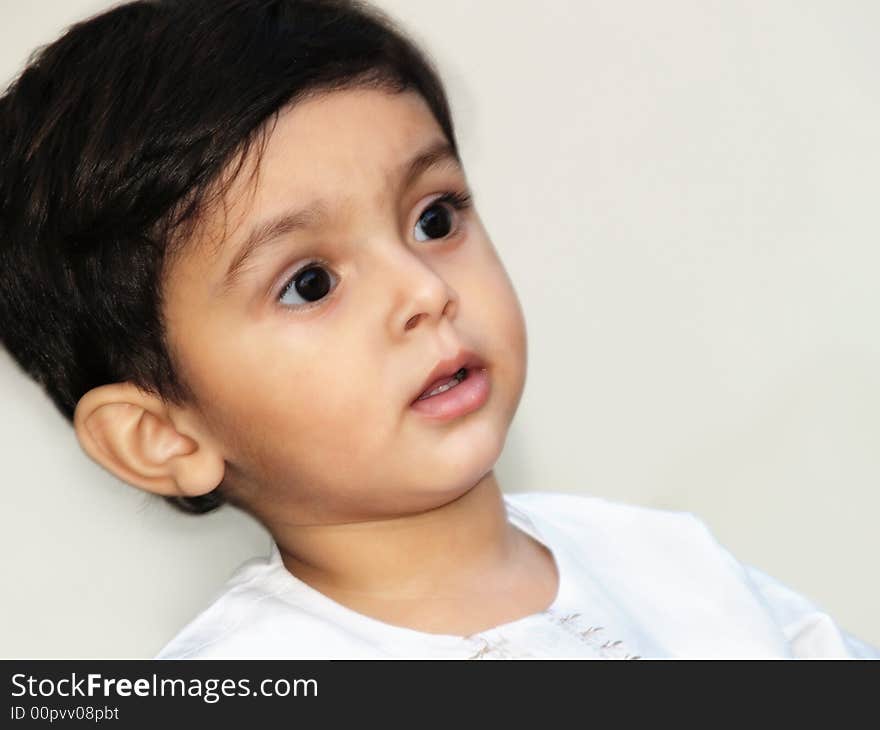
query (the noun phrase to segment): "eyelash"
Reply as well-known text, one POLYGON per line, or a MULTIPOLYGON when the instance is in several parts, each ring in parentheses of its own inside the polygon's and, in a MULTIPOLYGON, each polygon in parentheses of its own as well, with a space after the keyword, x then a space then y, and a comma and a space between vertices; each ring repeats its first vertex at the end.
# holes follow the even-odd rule
MULTIPOLYGON (((463 211, 471 207, 473 203, 471 193, 457 191, 447 191, 431 201, 422 211, 417 220, 431 207, 438 204, 446 203, 459 212, 463 211)), ((308 269, 316 265, 320 265, 329 268, 329 262, 319 257, 314 257, 303 265, 287 279, 276 297, 276 301, 280 301, 293 285, 296 277, 308 269)), ((286 309, 301 311, 320 305, 325 299, 321 299, 316 301, 300 305, 281 305, 286 309)))

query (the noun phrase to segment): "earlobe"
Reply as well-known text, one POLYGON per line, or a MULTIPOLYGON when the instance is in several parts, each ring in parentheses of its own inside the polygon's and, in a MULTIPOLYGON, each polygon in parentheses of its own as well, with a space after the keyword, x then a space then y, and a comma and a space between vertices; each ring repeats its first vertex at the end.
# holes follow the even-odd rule
POLYGON ((225 469, 223 455, 208 436, 188 425, 184 427, 180 415, 173 419, 167 405, 158 397, 141 390, 130 382, 103 385, 93 389, 80 398, 74 413, 74 427, 79 444, 91 459, 127 483, 153 493, 165 496, 197 496, 212 491, 222 480, 225 469))

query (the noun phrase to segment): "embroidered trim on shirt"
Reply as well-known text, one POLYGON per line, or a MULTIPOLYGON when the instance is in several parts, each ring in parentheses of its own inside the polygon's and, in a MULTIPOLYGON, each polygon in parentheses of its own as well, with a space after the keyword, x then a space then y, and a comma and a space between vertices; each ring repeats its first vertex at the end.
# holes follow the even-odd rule
MULTIPOLYGON (((551 622, 575 636, 595 650, 599 658, 618 659, 640 659, 640 655, 632 655, 627 652, 621 640, 606 640, 603 633, 605 627, 599 626, 589 626, 585 628, 580 613, 572 613, 564 615, 559 615, 554 611, 548 609, 542 612, 551 622)), ((504 658, 531 658, 533 654, 517 649, 502 635, 492 641, 483 636, 477 635, 473 639, 482 642, 482 646, 472 655, 467 659, 504 658)))
POLYGON ((640 655, 630 655, 626 650, 621 640, 603 640, 604 635, 600 635, 605 629, 601 626, 589 626, 584 630, 580 612, 559 616, 553 611, 548 610, 547 613, 553 622, 562 627, 596 649, 602 658, 633 659, 640 659, 640 655))
POLYGON ((516 650, 503 635, 491 642, 484 637, 480 636, 474 637, 477 640, 481 641, 483 645, 476 653, 466 658, 473 659, 493 658, 498 659, 535 658, 533 654, 520 650, 516 650))

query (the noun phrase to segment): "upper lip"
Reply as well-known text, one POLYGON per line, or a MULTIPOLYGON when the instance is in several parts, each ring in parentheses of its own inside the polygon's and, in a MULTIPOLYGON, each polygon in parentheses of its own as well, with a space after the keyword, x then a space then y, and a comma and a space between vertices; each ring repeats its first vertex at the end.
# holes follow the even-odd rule
POLYGON ((484 363, 481 358, 474 353, 466 349, 460 349, 456 354, 449 358, 439 361, 431 371, 422 384, 411 403, 415 403, 431 384, 443 377, 450 377, 455 373, 462 368, 473 369, 479 369, 485 367, 484 363))

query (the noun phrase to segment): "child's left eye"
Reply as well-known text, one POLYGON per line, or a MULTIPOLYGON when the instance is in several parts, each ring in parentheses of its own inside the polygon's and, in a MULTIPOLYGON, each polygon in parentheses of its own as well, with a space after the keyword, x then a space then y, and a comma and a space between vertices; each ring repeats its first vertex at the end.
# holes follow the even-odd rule
POLYGON ((414 236, 416 240, 421 241, 443 238, 449 235, 454 229, 454 211, 460 211, 470 207, 472 200, 471 195, 465 193, 447 192, 430 203, 418 220, 414 229, 414 236))

